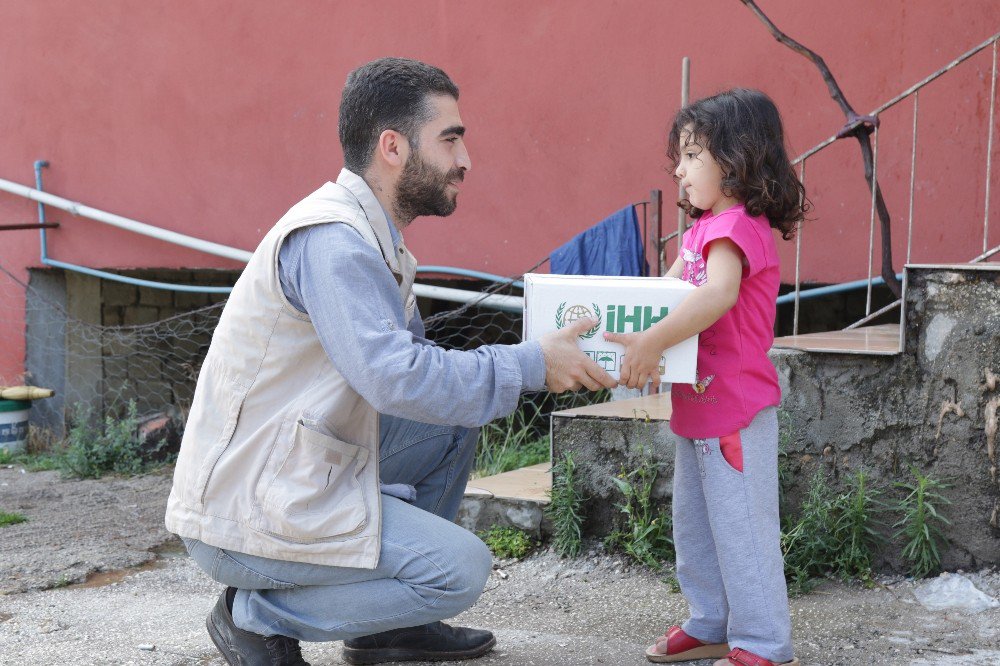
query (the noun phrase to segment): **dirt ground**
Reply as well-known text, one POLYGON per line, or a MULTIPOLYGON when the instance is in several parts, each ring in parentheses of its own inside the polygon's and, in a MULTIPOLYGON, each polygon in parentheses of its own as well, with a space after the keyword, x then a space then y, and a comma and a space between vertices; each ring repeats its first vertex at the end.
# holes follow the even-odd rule
MULTIPOLYGON (((0 529, 0 664, 222 664, 204 630, 204 619, 221 589, 195 566, 161 524, 170 480, 168 472, 127 479, 64 482, 55 472, 24 473, 18 466, 0 469, 0 509, 27 515, 29 522, 0 529)), ((499 638, 497 650, 475 663, 491 666, 608 664, 615 665, 645 664, 642 652, 652 637, 685 615, 685 600, 653 573, 595 549, 577 560, 563 560, 546 551, 519 562, 499 562, 482 598, 456 622, 493 629, 499 638)), ((974 614, 929 610, 918 604, 912 592, 918 583, 887 576, 876 589, 830 582, 791 602, 797 653, 803 664, 853 665, 858 664, 1000 664, 1000 608, 974 614)), ((342 664, 339 644, 304 644, 305 657, 314 664, 342 664)), ((966 572, 982 591, 1000 598, 1000 572, 966 572)))

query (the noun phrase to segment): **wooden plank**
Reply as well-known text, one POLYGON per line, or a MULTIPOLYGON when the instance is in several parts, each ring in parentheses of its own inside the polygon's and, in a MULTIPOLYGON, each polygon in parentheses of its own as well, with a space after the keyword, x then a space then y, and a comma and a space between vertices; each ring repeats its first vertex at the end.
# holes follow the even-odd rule
POLYGON ((773 348, 795 349, 814 352, 883 355, 901 354, 900 326, 895 323, 848 330, 825 332, 775 338, 773 348))
POLYGON ((552 484, 550 463, 539 464, 488 477, 469 480, 465 495, 481 497, 488 496, 505 499, 525 500, 544 504, 548 503, 552 484))
POLYGON ((665 393, 603 403, 554 412, 552 416, 571 417, 588 417, 630 419, 647 419, 659 421, 669 421, 671 413, 670 393, 665 393))

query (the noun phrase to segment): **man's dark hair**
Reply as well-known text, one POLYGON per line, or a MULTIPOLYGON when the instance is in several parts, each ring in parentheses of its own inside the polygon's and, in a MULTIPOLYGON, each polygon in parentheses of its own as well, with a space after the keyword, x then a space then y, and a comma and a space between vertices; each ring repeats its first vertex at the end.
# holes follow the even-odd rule
POLYGON ((367 169, 381 133, 389 128, 404 135, 415 149, 419 128, 430 119, 427 97, 434 94, 448 95, 458 100, 459 90, 445 72, 438 68, 415 60, 389 57, 369 62, 348 74, 339 110, 339 137, 343 149, 346 168, 360 175, 367 169))

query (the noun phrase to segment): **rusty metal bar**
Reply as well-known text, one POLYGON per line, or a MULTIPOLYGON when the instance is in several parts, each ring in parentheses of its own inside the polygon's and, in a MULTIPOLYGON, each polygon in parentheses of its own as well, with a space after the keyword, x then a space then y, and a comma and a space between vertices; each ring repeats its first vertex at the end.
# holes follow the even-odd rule
POLYGON ((30 223, 26 224, 18 224, 0 225, 0 231, 17 230, 24 230, 29 229, 33 230, 42 229, 52 229, 57 228, 61 225, 58 223, 46 223, 42 224, 36 223, 30 223))

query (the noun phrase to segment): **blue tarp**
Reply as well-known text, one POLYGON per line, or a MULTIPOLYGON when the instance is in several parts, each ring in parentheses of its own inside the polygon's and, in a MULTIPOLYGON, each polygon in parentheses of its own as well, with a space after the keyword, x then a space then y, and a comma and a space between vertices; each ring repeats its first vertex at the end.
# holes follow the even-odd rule
POLYGON ((648 275, 644 254, 644 249, 634 206, 629 205, 587 230, 579 234, 562 246, 553 251, 550 257, 550 269, 552 274, 576 275, 641 276, 648 275))

